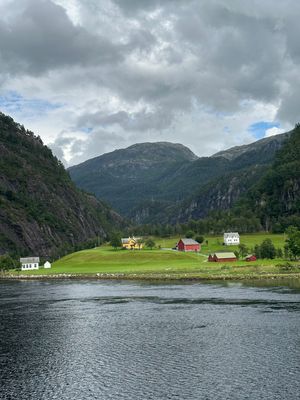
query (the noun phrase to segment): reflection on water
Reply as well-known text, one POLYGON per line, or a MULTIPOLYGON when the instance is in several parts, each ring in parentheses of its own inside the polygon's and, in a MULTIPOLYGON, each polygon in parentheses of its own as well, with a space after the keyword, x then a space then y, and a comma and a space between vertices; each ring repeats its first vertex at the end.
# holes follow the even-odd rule
POLYGON ((296 399, 300 391, 300 286, 280 286, 275 282, 269 287, 258 282, 254 283, 166 284, 154 285, 134 283, 98 282, 36 282, 0 282, 0 341, 1 399, 81 399, 122 399, 127 400, 160 399, 281 399, 296 399))

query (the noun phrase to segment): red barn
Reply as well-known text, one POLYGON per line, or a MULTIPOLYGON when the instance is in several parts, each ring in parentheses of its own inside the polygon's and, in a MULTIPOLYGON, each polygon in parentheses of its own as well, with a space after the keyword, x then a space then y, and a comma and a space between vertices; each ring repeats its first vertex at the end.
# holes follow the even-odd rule
POLYGON ((196 241, 192 239, 188 238, 182 238, 184 239, 180 239, 177 245, 178 251, 193 251, 197 252, 201 250, 200 244, 196 241))
POLYGON ((252 261, 256 261, 257 259, 255 255, 249 255, 244 259, 249 262, 252 261))
POLYGON ((209 255, 208 260, 210 262, 228 262, 237 261, 237 258, 233 252, 217 252, 219 253, 214 253, 209 255))

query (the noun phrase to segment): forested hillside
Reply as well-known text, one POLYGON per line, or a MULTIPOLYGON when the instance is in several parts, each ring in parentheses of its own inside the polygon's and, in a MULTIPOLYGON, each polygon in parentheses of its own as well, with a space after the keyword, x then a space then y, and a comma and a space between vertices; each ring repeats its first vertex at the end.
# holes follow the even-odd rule
POLYGON ((123 223, 120 216, 95 198, 77 189, 59 160, 53 156, 51 150, 42 143, 41 139, 26 129, 21 125, 14 122, 12 118, 0 113, 0 254, 7 252, 25 255, 55 256, 64 253, 64 249, 77 247, 84 242, 98 237, 98 240, 104 239, 113 228, 123 223))
POLYGON ((197 157, 183 145, 164 142, 138 144, 97 157, 69 169, 71 177, 78 186, 109 202, 120 213, 129 217, 136 223, 171 222, 186 221, 191 218, 201 218, 207 215, 211 210, 231 208, 240 197, 253 183, 259 179, 265 167, 273 161, 275 154, 289 134, 289 133, 257 141, 248 145, 237 147, 218 153, 211 157, 197 157))
POLYGON ((300 227, 300 125, 296 125, 295 129, 291 131, 281 147, 276 153, 273 162, 268 166, 255 166, 246 168, 236 173, 227 174, 203 187, 196 195, 181 204, 166 208, 164 213, 160 212, 157 203, 155 210, 153 204, 148 206, 154 216, 158 214, 160 218, 150 221, 149 215, 143 214, 148 224, 135 229, 141 234, 146 232, 164 234, 182 233, 188 230, 201 234, 220 234, 227 230, 237 231, 241 233, 263 231, 271 231, 275 233, 284 232, 290 226, 300 227))
POLYGON ((246 209, 252 209, 260 219, 263 226, 266 230, 282 230, 291 224, 300 227, 300 126, 298 123, 292 132, 289 139, 278 152, 272 165, 266 172, 262 178, 247 194, 246 198, 241 204, 246 209))

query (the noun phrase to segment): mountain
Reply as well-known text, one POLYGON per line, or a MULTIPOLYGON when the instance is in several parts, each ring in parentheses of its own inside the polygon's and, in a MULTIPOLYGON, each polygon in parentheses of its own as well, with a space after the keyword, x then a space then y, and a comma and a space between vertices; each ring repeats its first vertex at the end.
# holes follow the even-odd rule
POLYGON ((223 157, 229 160, 234 160, 239 159, 244 161, 247 159, 256 160, 256 162, 261 163, 261 160, 266 160, 264 161, 269 162, 273 160, 275 152, 280 149, 285 140, 291 135, 291 131, 286 133, 280 134, 266 138, 261 139, 255 142, 245 145, 240 146, 236 146, 227 150, 221 151, 213 155, 212 157, 223 157))
POLYGON ((109 202, 117 210, 137 223, 163 222, 168 223, 184 222, 191 218, 203 218, 213 209, 229 209, 263 174, 266 168, 273 160, 276 153, 291 133, 286 133, 257 141, 249 145, 239 146, 216 154, 210 157, 197 157, 188 149, 181 145, 163 142, 159 143, 146 143, 138 144, 97 157, 69 169, 71 177, 78 186, 109 202))
MULTIPOLYGON (((164 142, 157 143, 146 143, 136 144, 127 148, 114 151, 92 159, 73 167, 69 168, 70 175, 74 182, 80 187, 107 201, 117 210, 125 215, 129 215, 130 210, 142 201, 149 199, 158 197, 165 198, 164 193, 169 189, 161 187, 172 181, 173 172, 179 170, 185 165, 197 160, 197 156, 184 145, 164 142)), ((177 195, 174 193, 171 197, 177 195)))
POLYGON ((106 238, 111 230, 121 225, 123 221, 121 217, 100 201, 76 188, 60 161, 54 156, 49 148, 43 145, 41 139, 6 115, 0 113, 0 240, 0 254, 7 252, 26 255, 28 254, 49 257, 54 257, 62 253, 64 248, 80 246, 80 244, 96 237, 100 240, 106 238))

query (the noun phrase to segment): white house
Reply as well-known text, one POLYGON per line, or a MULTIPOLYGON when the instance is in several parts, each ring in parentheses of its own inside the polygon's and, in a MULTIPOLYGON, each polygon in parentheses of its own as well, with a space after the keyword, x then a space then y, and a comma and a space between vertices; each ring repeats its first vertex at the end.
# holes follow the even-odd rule
POLYGON ((44 268, 51 268, 51 263, 48 261, 47 260, 44 264, 44 268))
POLYGON ((27 270, 34 270, 39 269, 39 263, 40 261, 39 257, 29 257, 25 258, 20 258, 21 268, 22 271, 27 270))
POLYGON ((227 232, 229 233, 224 233, 224 244, 227 245, 239 245, 240 243, 240 237, 238 232, 227 232))

